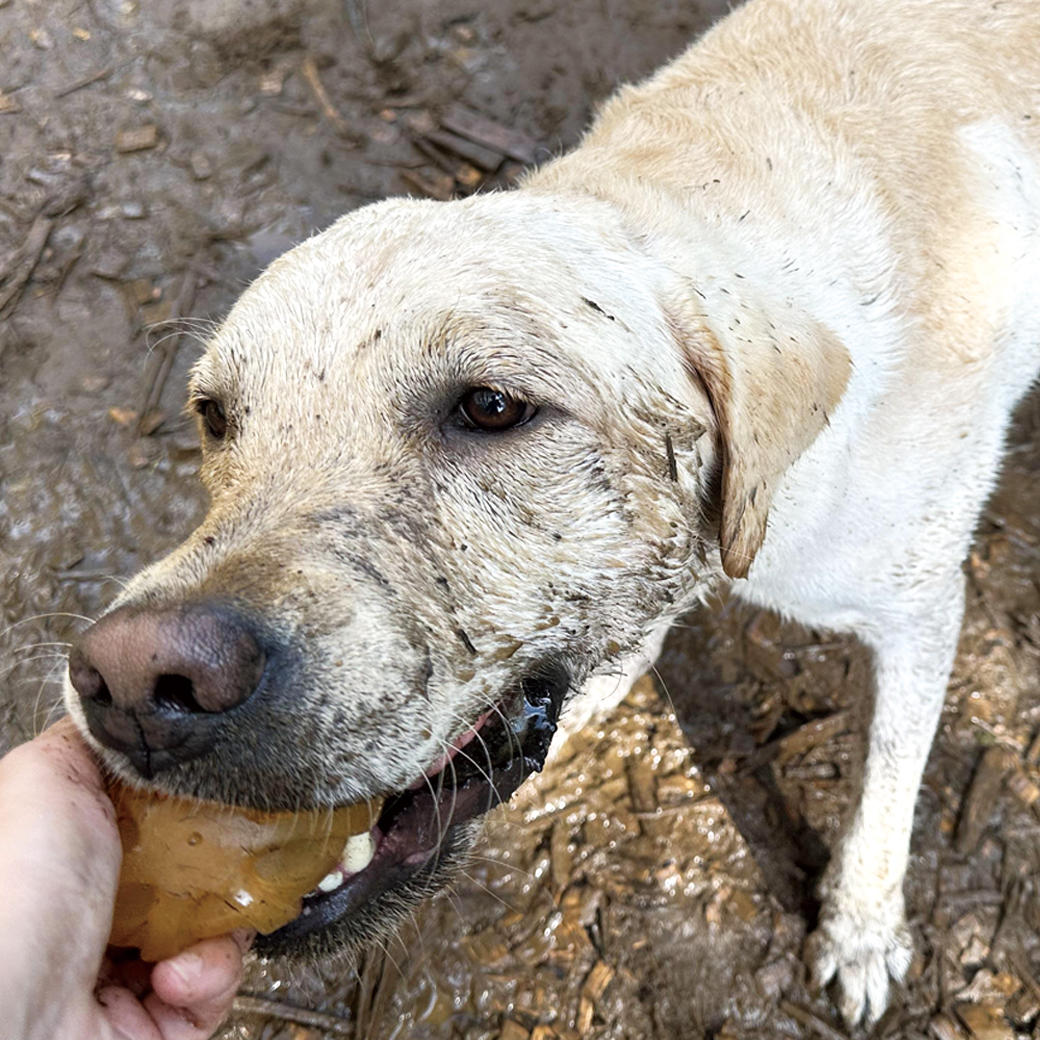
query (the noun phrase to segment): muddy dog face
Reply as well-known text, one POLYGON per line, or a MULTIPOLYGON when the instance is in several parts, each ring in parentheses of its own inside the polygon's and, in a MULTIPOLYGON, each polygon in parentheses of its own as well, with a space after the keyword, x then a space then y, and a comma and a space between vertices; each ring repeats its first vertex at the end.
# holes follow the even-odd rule
POLYGON ((308 913, 267 940, 268 950, 324 952, 370 936, 380 923, 436 886, 470 838, 471 820, 508 794, 542 761, 562 702, 596 670, 609 669, 643 641, 648 625, 681 608, 696 574, 704 571, 704 484, 713 470, 712 408, 687 374, 639 249, 589 202, 570 202, 564 215, 552 201, 519 193, 444 204, 393 200, 356 213, 277 260, 242 297, 194 370, 190 394, 205 446, 202 473, 212 504, 203 524, 170 556, 137 576, 71 655, 70 709, 114 768, 180 793, 262 808, 330 807, 381 794, 389 799, 374 831, 375 858, 333 892, 307 897, 308 913))

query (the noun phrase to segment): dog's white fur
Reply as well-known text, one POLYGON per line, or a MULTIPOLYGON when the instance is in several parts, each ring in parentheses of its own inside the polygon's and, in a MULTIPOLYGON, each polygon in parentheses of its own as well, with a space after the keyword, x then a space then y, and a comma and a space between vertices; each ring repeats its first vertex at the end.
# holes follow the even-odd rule
MULTIPOLYGON (((856 633, 876 654, 876 701, 862 798, 824 885, 825 910, 811 949, 819 979, 840 978, 845 1019, 876 1018, 887 1004, 888 975, 900 980, 911 959, 902 892, 916 792, 944 696, 964 610, 961 568, 979 511, 994 484, 1011 409, 1037 376, 1040 357, 1040 4, 901 2, 889 4, 758 0, 730 17, 683 57, 642 87, 621 91, 577 152, 530 179, 529 191, 593 193, 608 200, 648 237, 661 261, 697 287, 696 317, 713 330, 734 376, 744 364, 758 396, 743 406, 768 409, 774 388, 756 381, 763 314, 784 329, 785 312, 811 316, 839 340, 852 361, 848 384, 817 438, 785 472, 771 504, 767 533, 746 575, 733 586, 741 597, 811 625, 856 633)), ((625 688, 598 679, 615 697, 625 688)))
POLYGON ((238 433, 233 443, 209 446, 204 475, 215 501, 204 526, 174 555, 136 580, 121 600, 159 600, 226 586, 308 636, 321 697, 298 708, 324 721, 336 702, 376 732, 363 760, 352 744, 335 760, 365 764, 319 790, 320 763, 295 778, 310 799, 344 800, 374 786, 407 784, 530 663, 551 652, 565 653, 594 700, 617 701, 641 663, 654 659, 669 620, 722 581, 744 598, 812 625, 857 633, 876 653, 876 704, 862 800, 830 871, 812 958, 820 979, 839 978, 846 1018, 877 1017, 912 955, 901 895, 917 788, 942 703, 963 613, 961 564, 997 472, 1010 412, 1040 369, 1040 5, 1033 0, 752 0, 645 85, 620 91, 577 150, 531 175, 519 191, 450 203, 388 202, 352 215, 276 262, 241 299, 196 371, 196 393, 220 396, 238 433), (445 414, 431 403, 481 383, 505 387, 542 405, 546 423, 480 445, 457 430, 431 434, 445 414), (347 605, 326 534, 346 496, 352 534, 395 597, 389 607, 353 561, 357 603, 347 605), (406 692, 427 641, 425 701, 406 692), (382 677, 389 661, 405 676, 397 686, 382 677), (406 633, 393 627, 403 610, 416 621, 406 633))

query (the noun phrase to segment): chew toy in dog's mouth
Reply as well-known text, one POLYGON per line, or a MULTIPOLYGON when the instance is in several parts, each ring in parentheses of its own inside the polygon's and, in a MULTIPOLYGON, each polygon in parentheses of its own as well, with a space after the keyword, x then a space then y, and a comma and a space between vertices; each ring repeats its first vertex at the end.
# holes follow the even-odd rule
POLYGON ((276 954, 296 946, 299 941, 344 918, 358 913, 380 896, 424 874, 433 874, 442 848, 456 829, 509 799, 526 778, 543 767, 556 726, 566 683, 532 679, 523 681, 519 703, 492 710, 452 743, 447 753, 407 790, 387 799, 372 830, 348 839, 340 862, 304 899, 301 915, 269 935, 258 937, 256 946, 260 953, 276 954))

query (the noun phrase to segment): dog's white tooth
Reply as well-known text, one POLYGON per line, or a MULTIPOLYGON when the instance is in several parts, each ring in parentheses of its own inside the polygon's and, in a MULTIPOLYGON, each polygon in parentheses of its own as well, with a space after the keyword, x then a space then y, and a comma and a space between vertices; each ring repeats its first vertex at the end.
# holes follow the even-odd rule
POLYGON ((376 843, 370 832, 366 832, 351 837, 346 844, 340 865, 345 873, 349 874, 358 873, 370 864, 375 853, 376 843))
POLYGON ((339 887, 344 882, 344 876, 341 870, 335 869, 323 878, 318 884, 318 889, 323 892, 328 893, 339 887))

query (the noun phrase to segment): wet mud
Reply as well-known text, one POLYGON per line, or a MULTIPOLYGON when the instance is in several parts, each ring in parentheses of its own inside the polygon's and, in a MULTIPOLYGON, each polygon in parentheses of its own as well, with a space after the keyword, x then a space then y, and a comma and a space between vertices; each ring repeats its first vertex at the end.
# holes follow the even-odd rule
MULTIPOLYGON (((64 644, 112 597, 121 579, 174 545, 202 514, 195 433, 182 414, 184 376, 207 329, 270 258, 343 212, 391 193, 446 195, 508 184, 522 167, 575 143, 597 100, 677 53, 724 5, 630 0, 363 3, 359 0, 177 0, 152 6, 129 0, 0 0, 0 688, 0 751, 29 737, 55 716, 64 644)), ((356 973, 336 964, 308 971, 254 963, 225 1038, 312 1040, 319 1038, 758 1038, 847 1036, 826 995, 811 992, 799 952, 816 910, 813 883, 856 797, 869 713, 870 659, 852 641, 787 625, 730 599, 687 618, 673 633, 656 673, 639 684, 614 718, 584 732, 488 822, 486 839, 457 885, 432 900, 356 973)), ((1037 1035, 1040 1002, 1040 396, 1020 408, 1005 469, 965 568, 969 607, 946 708, 918 803, 907 898, 917 952, 908 980, 874 1033, 879 1037, 1000 1040, 1037 1035)))

